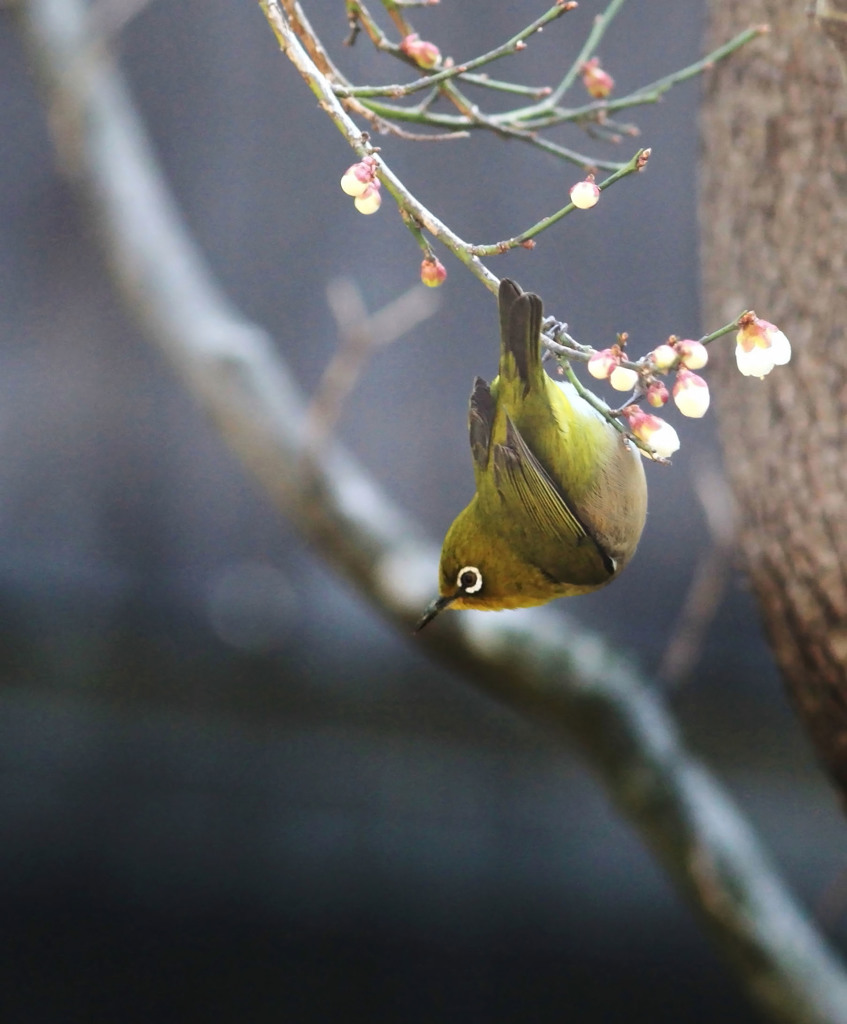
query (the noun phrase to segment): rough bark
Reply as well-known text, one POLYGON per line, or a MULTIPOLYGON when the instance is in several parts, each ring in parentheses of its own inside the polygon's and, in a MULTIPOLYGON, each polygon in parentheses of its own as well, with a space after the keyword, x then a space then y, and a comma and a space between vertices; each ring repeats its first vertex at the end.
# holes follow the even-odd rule
POLYGON ((825 33, 833 44, 840 58, 845 79, 847 79, 847 0, 816 0, 814 13, 821 31, 825 33))
POLYGON ((710 0, 710 32, 714 38, 726 38, 744 23, 767 22, 772 29, 731 62, 711 73, 704 106, 701 211, 704 264, 704 313, 708 323, 718 323, 749 307, 785 330, 795 347, 792 362, 761 382, 739 376, 727 351, 717 374, 719 417, 727 466, 741 511, 741 542, 772 645, 797 708, 823 761, 843 794, 847 794, 847 97, 837 54, 802 0, 758 0, 740 5, 734 0, 710 0))

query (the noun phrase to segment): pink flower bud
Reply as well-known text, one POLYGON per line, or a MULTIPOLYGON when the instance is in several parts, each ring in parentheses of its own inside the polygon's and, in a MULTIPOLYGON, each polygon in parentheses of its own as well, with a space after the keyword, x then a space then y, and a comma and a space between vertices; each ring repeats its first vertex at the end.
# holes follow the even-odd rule
POLYGON ((381 206, 380 182, 376 180, 368 185, 365 191, 358 196, 354 198, 354 205, 359 212, 365 215, 369 215, 375 213, 381 206))
POLYGON ((664 383, 660 381, 654 381, 647 387, 647 400, 653 407, 660 408, 667 403, 669 396, 668 390, 664 383))
POLYGON ((340 181, 342 190, 348 195, 355 197, 361 196, 375 179, 376 169, 376 160, 372 157, 366 157, 361 161, 350 166, 345 172, 340 181))
POLYGON ((421 264, 421 282, 428 287, 438 287, 447 279, 447 273, 446 269, 437 258, 429 259, 425 258, 421 264))
POLYGON ((658 371, 663 373, 668 371, 677 363, 678 359, 677 352, 673 345, 667 343, 663 343, 650 353, 650 358, 658 371))
POLYGON ((609 96, 614 86, 614 80, 611 75, 600 67, 599 58, 595 57, 581 65, 582 77, 584 86, 591 97, 597 99, 603 99, 609 96))
POLYGON ((432 43, 421 39, 416 32, 405 37, 400 44, 400 50, 408 56, 419 66, 428 70, 437 66, 441 60, 440 50, 432 43))
POLYGON ((572 186, 569 192, 571 201, 575 207, 585 210, 589 209, 596 205, 600 196, 600 188, 595 184, 593 175, 588 175, 584 180, 579 182, 572 186))
POLYGON ((707 365, 709 357, 707 347, 698 341, 688 339, 684 339, 677 342, 675 346, 680 358, 681 363, 690 370, 695 370, 703 368, 707 365))
POLYGON ((700 418, 705 415, 710 403, 710 395, 708 385, 704 379, 683 366, 679 371, 673 389, 674 400, 677 407, 683 415, 692 418, 700 418))
POLYGON ((680 448, 679 436, 673 426, 660 418, 645 412, 637 406, 633 405, 628 408, 625 413, 630 429, 635 436, 647 444, 658 458, 668 458, 680 448))
POLYGON ((737 334, 736 359, 739 370, 742 374, 762 378, 772 371, 774 366, 787 364, 791 357, 791 347, 788 338, 774 324, 757 317, 752 317, 743 323, 737 334))
POLYGON ((587 363, 587 369, 590 375, 599 380, 604 380, 609 378, 618 365, 618 358, 614 351, 610 348, 594 352, 589 359, 587 363))
POLYGON ((616 390, 624 392, 632 390, 638 382, 639 378, 638 372, 632 369, 620 366, 616 366, 609 377, 609 384, 616 390))

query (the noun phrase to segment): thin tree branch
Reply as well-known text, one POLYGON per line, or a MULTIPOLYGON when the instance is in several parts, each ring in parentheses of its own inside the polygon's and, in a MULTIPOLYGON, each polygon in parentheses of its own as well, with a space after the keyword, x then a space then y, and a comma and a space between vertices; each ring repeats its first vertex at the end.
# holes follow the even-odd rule
MULTIPOLYGON (((192 243, 153 158, 123 81, 106 60, 90 65, 85 76, 69 74, 88 37, 84 8, 77 0, 25 0, 20 11, 52 108, 65 114, 64 137, 72 139, 76 178, 93 209, 121 291, 188 388, 210 413, 229 444, 306 537, 392 621, 407 630, 418 615, 434 575, 436 553, 347 457, 334 450, 319 464, 303 459, 303 402, 264 330, 248 322, 230 306, 192 243)), ((723 947, 753 1001, 777 1021, 795 1024, 846 1024, 847 980, 830 951, 785 888, 747 824, 705 768, 689 755, 657 694, 625 659, 596 636, 562 617, 542 610, 509 616, 453 615, 418 640, 485 691, 578 743, 619 807, 633 822, 723 947)))
POLYGON ((356 386, 370 358, 377 349, 388 345, 434 314, 439 305, 438 295, 419 284, 394 300, 374 314, 368 315, 361 294, 353 281, 343 279, 332 281, 327 287, 327 300, 336 322, 339 345, 323 374, 306 414, 306 443, 310 458, 315 459, 320 457, 340 418, 346 401, 356 386))
MULTIPOLYGON (((570 5, 556 3, 553 7, 499 47, 477 57, 418 79, 405 85, 398 83, 386 86, 342 87, 335 89, 340 96, 347 95, 361 97, 388 96, 398 98, 466 74, 475 69, 486 65, 501 57, 515 53, 526 45, 524 41, 541 29, 547 24, 573 9, 570 5)), ((380 43, 379 48, 394 51, 398 49, 389 45, 381 33, 379 37, 380 43)))
MULTIPOLYGON (((579 122, 592 117, 638 106, 658 103, 673 86, 689 80, 712 68, 716 63, 732 55, 745 45, 768 31, 767 26, 757 25, 742 31, 726 43, 692 64, 641 87, 622 97, 610 98, 586 104, 581 107, 564 109, 558 106, 553 97, 547 97, 540 103, 523 111, 513 111, 505 115, 496 115, 491 119, 496 123, 505 116, 509 121, 518 120, 528 128, 547 127, 564 122, 579 122)), ((587 47, 584 52, 591 53, 591 47, 587 47)))
MULTIPOLYGON (((366 134, 360 131, 344 109, 332 90, 326 77, 321 74, 283 14, 276 0, 259 0, 260 5, 283 51, 293 63, 318 99, 320 107, 325 111, 359 157, 373 155, 374 151, 366 134)), ((452 251, 462 263, 493 292, 497 290, 498 280, 479 259, 469 251, 469 245, 452 231, 411 194, 384 161, 380 159, 378 171, 379 179, 396 201, 400 210, 407 213, 452 251)))
POLYGON ((736 542, 734 507, 728 484, 718 471, 711 467, 701 466, 692 472, 693 485, 705 515, 708 535, 706 544, 700 552, 691 583, 671 632, 669 640, 657 671, 657 677, 669 686, 677 686, 686 681, 700 660, 708 630, 726 594, 736 542))

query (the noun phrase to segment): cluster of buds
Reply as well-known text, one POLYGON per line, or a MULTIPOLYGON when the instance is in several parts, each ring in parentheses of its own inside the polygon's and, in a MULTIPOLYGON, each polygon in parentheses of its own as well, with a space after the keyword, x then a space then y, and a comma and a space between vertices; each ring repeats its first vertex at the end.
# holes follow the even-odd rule
POLYGON ((752 314, 747 314, 739 320, 739 328, 736 338, 736 360, 739 371, 744 375, 762 378, 771 372, 774 366, 787 364, 791 357, 791 347, 788 338, 775 325, 752 314))
POLYGON ((614 87, 614 78, 600 66, 599 58, 595 57, 582 64, 581 69, 583 83, 589 95, 595 99, 605 99, 610 95, 614 87))
POLYGON ((679 339, 673 336, 647 355, 648 364, 652 371, 646 385, 647 401, 656 408, 663 406, 669 398, 668 388, 655 377, 655 373, 666 374, 676 369, 676 378, 672 391, 675 404, 682 414, 691 418, 702 418, 709 408, 710 398, 709 388, 705 380, 693 371, 703 368, 708 363, 708 351, 701 342, 689 339, 679 339))
MULTIPOLYGON (((618 344, 606 349, 595 351, 588 360, 587 366, 588 372, 597 380, 607 380, 614 389, 620 391, 632 391, 639 382, 639 374, 637 370, 622 365, 623 353, 622 346, 618 344)), ((626 340, 624 335, 621 340, 626 340)))
MULTIPOLYGON (((606 376, 600 371, 611 363, 615 366, 608 375, 609 383, 620 390, 630 390, 638 385, 650 405, 658 409, 666 404, 671 394, 679 411, 687 417, 700 418, 705 415, 710 403, 710 393, 706 381, 693 371, 705 366, 708 360, 708 350, 701 342, 672 336, 639 362, 640 370, 620 366, 621 351, 619 346, 593 354, 587 368, 596 378, 606 376), (659 376, 673 372, 677 373, 671 392, 659 376)), ((680 448, 680 441, 676 430, 664 420, 632 404, 622 412, 633 435, 647 445, 656 458, 666 459, 680 448)))
POLYGON ((441 61, 441 54, 439 49, 435 44, 421 39, 417 33, 413 33, 404 37, 399 46, 400 50, 420 67, 427 70, 431 70, 439 65, 441 61))
POLYGON ((341 188, 346 194, 354 198, 354 205, 359 212, 366 215, 374 214, 381 206, 380 182, 377 176, 377 160, 372 156, 366 156, 359 162, 352 165, 346 170, 340 181, 341 188))
MULTIPOLYGON (((635 363, 626 366, 623 348, 627 335, 619 335, 619 343, 609 348, 593 352, 587 362, 588 372, 597 379, 606 380, 619 391, 636 391, 635 399, 642 394, 651 406, 661 409, 671 396, 680 412, 687 417, 702 418, 710 406, 710 392, 706 381, 694 371, 704 368, 708 361, 708 350, 702 342, 673 336, 635 363), (660 377, 675 373, 675 378, 671 391, 660 377)), ((774 325, 750 313, 739 318, 736 342, 736 357, 739 369, 745 375, 763 377, 777 365, 783 365, 790 361, 791 347, 786 335, 774 325)), ((678 450, 680 443, 676 430, 669 423, 631 403, 620 411, 634 437, 643 442, 655 458, 665 459, 678 450)))

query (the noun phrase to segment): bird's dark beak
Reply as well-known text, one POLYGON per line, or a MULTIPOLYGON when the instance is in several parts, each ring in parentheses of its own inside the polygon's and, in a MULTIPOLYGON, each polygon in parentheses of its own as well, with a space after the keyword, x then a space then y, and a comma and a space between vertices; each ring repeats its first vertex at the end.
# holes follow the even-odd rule
POLYGON ((420 631, 435 618, 438 614, 452 603, 455 599, 455 595, 449 595, 445 596, 441 596, 433 600, 426 608, 414 631, 416 633, 420 631))

